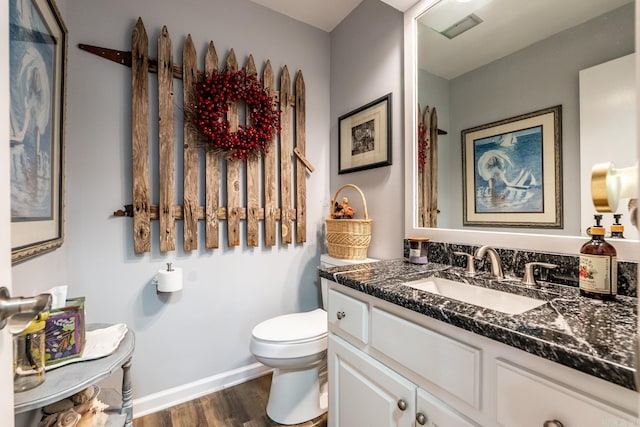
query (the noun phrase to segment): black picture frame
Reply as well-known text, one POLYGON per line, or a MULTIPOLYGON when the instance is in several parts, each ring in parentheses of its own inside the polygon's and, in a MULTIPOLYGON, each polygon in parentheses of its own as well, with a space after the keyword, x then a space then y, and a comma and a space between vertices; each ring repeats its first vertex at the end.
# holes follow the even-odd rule
POLYGON ((338 174, 343 174, 391 165, 392 159, 391 131, 392 127, 391 119, 392 99, 393 94, 389 93, 359 108, 339 117, 338 142, 338 174))

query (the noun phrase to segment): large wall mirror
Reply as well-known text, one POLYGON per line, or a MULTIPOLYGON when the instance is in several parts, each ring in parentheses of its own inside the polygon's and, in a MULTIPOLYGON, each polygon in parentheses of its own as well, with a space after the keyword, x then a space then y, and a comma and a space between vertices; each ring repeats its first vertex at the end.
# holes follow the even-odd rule
MULTIPOLYGON (((590 197, 590 174, 593 164, 611 160, 617 167, 633 166, 637 161, 635 66, 634 42, 635 32, 634 0, 547 0, 525 1, 501 0, 422 0, 405 13, 405 126, 406 145, 405 228, 407 236, 426 236, 439 240, 475 244, 490 244, 529 249, 578 253, 595 212, 590 197), (561 222, 552 226, 529 223, 524 226, 489 222, 479 226, 466 223, 463 195, 465 185, 474 180, 468 165, 463 168, 462 137, 469 130, 518 117, 560 105, 560 156, 557 170, 560 186, 557 197, 561 198, 561 222), (425 131, 429 142, 437 151, 426 154, 427 166, 418 140, 425 142, 425 131)), ((492 159, 501 165, 501 177, 514 189, 507 197, 531 195, 542 180, 509 158, 507 154, 492 159), (523 184, 525 173, 531 177, 523 184)), ((621 258, 635 259, 634 245, 638 239, 638 230, 630 225, 626 202, 622 201, 617 212, 623 214, 626 240, 615 243, 621 258)), ((614 220, 610 213, 603 221, 607 228, 614 220)), ((550 149, 546 141, 540 151, 550 149)), ((512 130, 520 131, 517 120, 512 130)), ((502 147, 514 144, 503 140, 502 147)), ((499 149, 500 141, 492 140, 499 149)))

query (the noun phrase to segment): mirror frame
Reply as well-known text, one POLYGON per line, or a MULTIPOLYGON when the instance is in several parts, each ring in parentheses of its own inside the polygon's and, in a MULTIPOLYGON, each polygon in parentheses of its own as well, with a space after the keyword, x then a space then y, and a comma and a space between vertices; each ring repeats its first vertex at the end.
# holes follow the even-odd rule
MULTIPOLYGON (((404 12, 404 29, 405 133, 405 237, 427 237, 434 241, 479 245, 490 244, 494 246, 535 251, 569 254, 578 254, 582 246, 588 239, 580 236, 566 236, 472 230, 464 230, 429 228, 417 228, 417 208, 416 195, 417 165, 416 159, 417 116, 417 19, 431 7, 443 0, 421 0, 404 12)), ((636 261, 639 259, 637 241, 615 241, 618 259, 628 261, 636 261)), ((638 32, 640 9, 636 1, 636 21, 635 38, 638 47, 640 39, 638 32)), ((636 77, 640 82, 640 60, 636 56, 636 77)), ((640 138, 636 142, 640 150, 640 138)), ((638 90, 636 90, 636 100, 638 100, 638 90)), ((459 197, 463 197, 461 188, 459 197)))

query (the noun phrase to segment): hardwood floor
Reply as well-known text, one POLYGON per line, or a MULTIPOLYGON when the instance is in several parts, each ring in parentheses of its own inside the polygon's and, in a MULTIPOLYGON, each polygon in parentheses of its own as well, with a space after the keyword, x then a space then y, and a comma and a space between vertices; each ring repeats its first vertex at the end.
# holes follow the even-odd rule
MULTIPOLYGON (((220 391, 146 416, 134 419, 133 427, 265 427, 282 426, 268 419, 266 413, 266 405, 271 382, 271 374, 220 391)), ((315 419, 296 426, 300 427, 327 427, 327 413, 315 419)))

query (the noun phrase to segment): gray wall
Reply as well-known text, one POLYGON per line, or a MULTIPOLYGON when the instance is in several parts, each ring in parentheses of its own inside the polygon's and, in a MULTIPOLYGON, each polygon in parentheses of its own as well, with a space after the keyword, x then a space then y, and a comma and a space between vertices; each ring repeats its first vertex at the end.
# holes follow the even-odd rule
MULTIPOLYGON (((15 294, 33 294, 61 284, 69 285, 71 296, 85 295, 88 322, 125 322, 137 333, 133 378, 136 399, 254 364, 248 348, 251 330, 259 321, 279 314, 315 308, 320 304, 316 270, 324 243, 324 220, 329 211, 329 199, 341 184, 351 182, 363 189, 374 225, 369 257, 394 258, 402 255, 403 219, 404 148, 402 76, 403 14, 378 0, 366 0, 330 34, 293 20, 245 0, 189 0, 184 2, 72 0, 58 0, 69 31, 69 42, 65 239, 64 247, 13 268, 15 294), (307 178, 308 243, 270 249, 240 247, 211 251, 202 249, 187 255, 180 249, 168 255, 158 251, 158 223, 152 223, 152 254, 135 255, 132 248, 132 219, 112 217, 112 212, 131 202, 130 69, 77 49, 78 42, 129 51, 131 31, 138 17, 143 19, 151 41, 151 56, 156 54, 154 41, 165 24, 173 40, 174 60, 180 62, 182 41, 190 33, 200 55, 212 39, 221 58, 233 47, 241 63, 252 52, 259 69, 268 58, 276 70, 286 63, 291 73, 303 70, 307 92, 307 155, 316 171, 307 178), (337 176, 337 117, 388 93, 392 93, 392 166, 337 176), (169 297, 157 296, 151 278, 169 260, 184 269, 185 290, 169 297)), ((174 80, 176 94, 181 92, 180 81, 174 80)), ((158 202, 158 191, 154 188, 152 204, 158 202)), ((179 223, 176 234, 181 238, 182 228, 179 223)), ((157 170, 152 181, 157 183, 157 170)))
MULTIPOLYGON (((255 363, 249 351, 250 330, 260 321, 276 315, 319 307, 317 275, 325 211, 320 207, 329 196, 329 151, 330 35, 245 0, 187 0, 179 2, 160 2, 152 0, 59 0, 69 32, 66 170, 66 238, 63 248, 13 268, 15 294, 32 294, 60 284, 68 284, 71 296, 85 295, 88 322, 124 322, 137 333, 133 371, 134 397, 138 398, 255 363), (158 223, 152 222, 152 253, 135 256, 132 246, 132 219, 112 217, 112 212, 131 202, 130 72, 128 68, 77 49, 78 42, 129 51, 131 31, 138 17, 142 17, 149 35, 151 55, 156 56, 156 39, 165 24, 173 40, 174 61, 180 62, 182 41, 191 33, 199 55, 203 55, 209 40, 214 41, 220 59, 233 47, 241 64, 252 53, 259 71, 268 58, 276 71, 286 64, 292 74, 302 69, 306 83, 307 155, 316 171, 307 178, 308 240, 304 245, 277 246, 271 249, 240 247, 228 249, 223 232, 220 250, 201 249, 185 255, 181 248, 169 255, 158 251, 158 223), (151 279, 167 260, 184 269, 184 291, 169 297, 157 296, 151 279)), ((152 190, 152 203, 158 204, 158 189, 152 190)), ((174 79, 175 93, 181 93, 181 82, 174 79)), ((177 237, 182 240, 182 224, 177 225, 177 237)), ((205 247, 201 227, 199 248, 205 247)), ((153 142, 157 133, 154 125, 151 133, 153 142)), ((176 126, 176 135, 181 135, 181 126, 176 126)), ((158 123, 153 113, 150 122, 158 123)))
POLYGON ((544 230, 545 234, 580 235, 580 183, 579 88, 578 72, 582 69, 634 52, 634 3, 542 41, 536 44, 450 81, 450 103, 451 127, 449 131, 452 150, 448 165, 450 172, 448 180, 452 189, 449 193, 450 220, 454 228, 462 228, 462 183, 460 134, 462 130, 556 105, 562 104, 562 148, 564 226, 564 230, 544 230))
MULTIPOLYGON (((363 192, 367 201, 369 217, 373 219, 371 243, 368 254, 370 258, 387 259, 399 257, 402 253, 402 239, 404 232, 404 150, 403 99, 403 16, 401 12, 377 0, 365 0, 331 32, 331 160, 330 165, 331 191, 334 192, 345 183, 356 184, 363 192), (338 118, 388 93, 392 93, 392 165, 346 174, 338 175, 338 118)), ((355 193, 351 200, 360 198, 355 193)))

